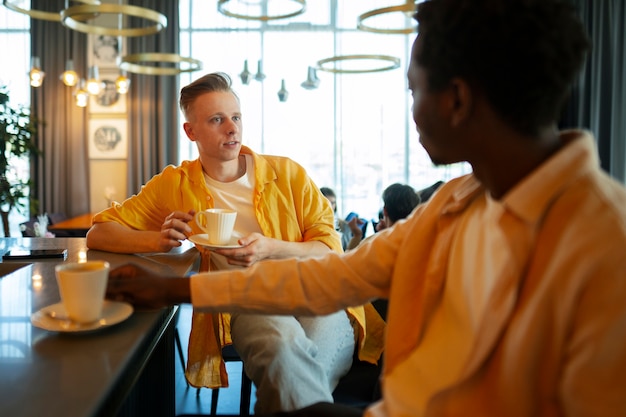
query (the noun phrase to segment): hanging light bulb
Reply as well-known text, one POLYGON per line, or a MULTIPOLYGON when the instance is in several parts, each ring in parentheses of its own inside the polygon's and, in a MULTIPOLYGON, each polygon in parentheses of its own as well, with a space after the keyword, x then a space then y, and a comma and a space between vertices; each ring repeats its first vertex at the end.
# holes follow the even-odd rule
POLYGON ((99 78, 99 72, 97 66, 91 66, 88 71, 88 79, 86 83, 86 89, 88 93, 92 95, 96 95, 100 94, 100 93, 103 88, 103 82, 99 78))
POLYGON ((254 78, 258 81, 261 82, 266 78, 266 76, 263 72, 263 69, 262 60, 258 60, 257 71, 254 78))
POLYGON ((87 106, 89 98, 89 94, 87 90, 85 88, 85 80, 81 78, 77 84, 76 89, 74 95, 75 97, 76 105, 83 108, 87 106))
POLYGON ((302 83, 301 84, 302 87, 308 90, 316 89, 319 85, 320 81, 318 77, 317 78, 316 69, 313 67, 309 66, 308 68, 307 79, 302 83))
POLYGON ((117 78, 115 82, 117 92, 121 94, 125 94, 129 91, 131 80, 127 77, 126 72, 127 71, 122 71, 120 75, 117 78))
POLYGON ((40 58, 37 56, 31 57, 31 69, 29 73, 30 83, 31 87, 40 87, 42 84, 46 73, 41 70, 40 58))
POLYGON ((68 59, 66 62, 66 70, 62 74, 60 78, 65 85, 70 87, 75 86, 78 82, 79 78, 77 73, 74 69, 73 59, 68 59))
POLYGON ((244 85, 248 85, 250 81, 252 74, 249 70, 248 66, 248 62, 246 59, 244 62, 244 69, 240 75, 241 80, 244 85))
POLYGON ((278 92, 278 97, 280 102, 286 102, 288 97, 289 93, 286 89, 285 85, 285 81, 283 78, 281 81, 281 88, 278 92))

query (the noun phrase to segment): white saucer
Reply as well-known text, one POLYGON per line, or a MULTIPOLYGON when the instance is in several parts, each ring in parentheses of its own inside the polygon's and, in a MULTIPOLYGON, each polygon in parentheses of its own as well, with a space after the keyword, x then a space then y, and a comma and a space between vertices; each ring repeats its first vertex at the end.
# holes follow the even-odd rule
POLYGON ((208 239, 208 234, 197 234, 187 237, 192 243, 197 244, 206 248, 211 249, 228 249, 239 248, 244 247, 238 243, 238 239, 235 237, 231 238, 230 242, 221 245, 217 244, 210 243, 208 239))
POLYGON ((31 323, 35 326, 45 330, 71 333, 92 331, 112 326, 125 320, 133 313, 133 308, 129 303, 115 301, 105 300, 103 305, 102 318, 96 322, 82 324, 72 321, 66 317, 66 312, 61 302, 46 307, 36 312, 31 315, 31 323))

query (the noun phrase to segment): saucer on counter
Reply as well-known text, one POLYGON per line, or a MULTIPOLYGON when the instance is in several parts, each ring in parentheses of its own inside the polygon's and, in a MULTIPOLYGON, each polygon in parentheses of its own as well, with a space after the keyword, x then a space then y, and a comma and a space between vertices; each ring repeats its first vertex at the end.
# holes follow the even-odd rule
POLYGON ((133 306, 124 302, 105 300, 103 306, 102 316, 99 320, 89 323, 78 323, 68 319, 62 303, 58 303, 45 307, 31 315, 31 322, 34 326, 45 330, 69 333, 89 332, 109 327, 122 322, 128 318, 133 312, 133 306))

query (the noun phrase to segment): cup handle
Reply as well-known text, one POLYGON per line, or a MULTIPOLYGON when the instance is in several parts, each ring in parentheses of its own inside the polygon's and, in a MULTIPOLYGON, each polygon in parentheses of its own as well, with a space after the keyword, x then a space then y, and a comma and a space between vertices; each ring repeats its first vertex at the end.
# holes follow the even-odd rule
POLYGON ((202 211, 200 211, 195 213, 194 219, 196 223, 201 229, 206 231, 206 226, 207 228, 205 213, 202 211))

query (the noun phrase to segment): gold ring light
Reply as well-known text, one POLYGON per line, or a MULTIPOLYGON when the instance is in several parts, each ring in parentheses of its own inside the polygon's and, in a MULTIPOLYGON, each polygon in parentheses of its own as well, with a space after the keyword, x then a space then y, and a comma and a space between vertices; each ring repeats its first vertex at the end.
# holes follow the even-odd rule
POLYGON ((408 22, 413 22, 412 17, 416 10, 415 4, 416 2, 412 0, 407 0, 406 4, 382 8, 369 11, 358 16, 357 23, 357 29, 369 32, 385 34, 406 34, 415 33, 417 30, 417 26, 408 25, 408 22), (374 18, 393 14, 402 14, 407 24, 397 28, 379 28, 366 24, 367 19, 371 22, 374 18))
POLYGON ((289 0, 299 7, 294 11, 280 14, 268 15, 248 15, 231 11, 228 9, 228 5, 234 2, 231 0, 218 0, 218 11, 226 16, 236 18, 247 20, 266 21, 282 19, 294 17, 304 13, 306 10, 306 0, 289 0))
POLYGON ((319 60, 317 63, 317 69, 328 72, 345 74, 352 73, 368 73, 388 71, 398 68, 400 65, 400 59, 396 57, 385 55, 373 55, 365 54, 363 55, 346 55, 336 56, 319 60), (380 67, 356 69, 347 69, 335 67, 325 66, 325 64, 350 62, 351 61, 380 61, 384 64, 380 67))
MULTIPOLYGON (((19 13, 25 14, 34 19, 50 21, 59 22, 61 21, 61 16, 60 12, 51 12, 34 9, 26 9, 22 8, 17 5, 18 1, 3 0, 3 5, 9 9, 19 13)), ((73 0, 73 1, 85 4, 92 5, 99 5, 101 1, 97 0, 73 0)))
POLYGON ((119 66, 121 69, 132 73, 150 75, 176 75, 185 72, 190 72, 197 71, 202 69, 202 65, 201 61, 191 58, 183 57, 177 54, 163 53, 139 53, 128 55, 122 57, 119 66), (155 67, 146 63, 151 63, 155 64, 164 62, 177 65, 174 67, 155 67))
POLYGON ((61 23, 70 28, 83 33, 116 36, 122 36, 131 37, 155 34, 167 27, 167 20, 166 16, 154 10, 142 7, 130 5, 106 4, 98 5, 82 5, 69 7, 61 12, 61 23), (92 15, 95 14, 115 14, 131 16, 145 19, 154 23, 153 25, 144 27, 137 27, 117 28, 98 26, 81 22, 85 15, 92 15))

